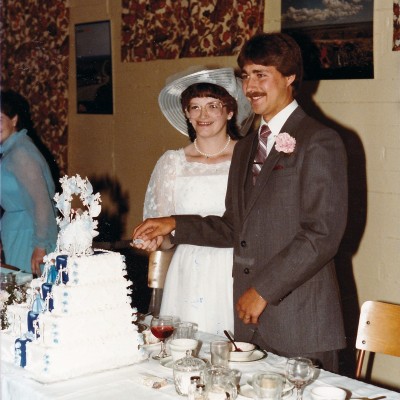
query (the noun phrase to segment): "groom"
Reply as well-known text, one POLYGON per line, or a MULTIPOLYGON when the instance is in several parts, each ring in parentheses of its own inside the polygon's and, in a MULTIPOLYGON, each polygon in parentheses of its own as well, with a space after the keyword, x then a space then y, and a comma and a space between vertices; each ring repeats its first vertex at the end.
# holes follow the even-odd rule
POLYGON ((144 238, 144 243, 138 246, 152 251, 163 241, 163 236, 173 231, 172 242, 209 246, 234 248, 233 264, 235 317, 235 339, 245 341, 252 341, 265 349, 286 357, 302 356, 314 359, 325 369, 338 372, 338 350, 346 346, 339 294, 335 271, 334 258, 346 226, 347 214, 347 191, 346 158, 344 147, 337 133, 306 115, 295 99, 302 77, 302 60, 300 48, 291 37, 280 33, 263 33, 253 37, 244 45, 237 59, 242 72, 243 89, 255 113, 261 116, 261 126, 236 144, 232 160, 226 197, 226 211, 222 217, 189 215, 146 220, 134 230, 134 238, 144 238))

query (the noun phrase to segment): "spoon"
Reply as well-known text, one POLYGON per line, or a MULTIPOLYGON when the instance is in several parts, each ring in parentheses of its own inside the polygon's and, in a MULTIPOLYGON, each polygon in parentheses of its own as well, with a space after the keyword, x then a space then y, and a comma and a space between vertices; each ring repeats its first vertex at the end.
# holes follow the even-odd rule
POLYGON ((386 398, 386 396, 379 396, 377 397, 372 397, 374 398, 366 397, 351 397, 350 400, 378 400, 386 398))
POLYGON ((225 330, 223 331, 225 335, 233 345, 235 349, 234 351, 239 352, 243 351, 239 348, 237 346, 234 340, 227 330, 225 330))

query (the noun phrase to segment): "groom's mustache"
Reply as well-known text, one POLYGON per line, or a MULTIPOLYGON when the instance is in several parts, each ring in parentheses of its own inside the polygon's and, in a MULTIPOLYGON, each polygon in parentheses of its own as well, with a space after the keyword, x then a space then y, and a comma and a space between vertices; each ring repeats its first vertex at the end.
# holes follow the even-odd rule
POLYGON ((251 98, 255 97, 259 97, 266 96, 266 93, 264 92, 246 92, 246 97, 251 99, 251 98))

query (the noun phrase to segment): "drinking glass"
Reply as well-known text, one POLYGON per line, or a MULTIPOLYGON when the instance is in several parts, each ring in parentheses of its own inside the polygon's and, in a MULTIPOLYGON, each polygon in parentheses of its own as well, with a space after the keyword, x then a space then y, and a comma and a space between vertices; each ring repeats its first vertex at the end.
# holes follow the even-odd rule
POLYGON ((168 356, 165 349, 165 339, 171 336, 174 330, 173 321, 173 316, 165 316, 161 315, 159 316, 153 316, 150 324, 150 328, 153 335, 158 338, 161 342, 161 352, 157 355, 153 356, 153 359, 159 360, 168 356))
POLYGON ((284 377, 278 373, 270 372, 259 372, 253 375, 252 381, 252 385, 255 393, 258 400, 277 400, 281 399, 284 382, 284 377))
POLYGON ((292 358, 289 358, 286 365, 286 376, 288 380, 296 387, 297 393, 297 400, 302 400, 302 390, 305 385, 308 384, 313 377, 314 373, 314 367, 312 361, 309 359, 301 357, 296 357, 292 358))
POLYGON ((236 375, 233 371, 228 368, 221 366, 215 366, 211 365, 205 369, 204 379, 205 377, 206 399, 209 400, 225 400, 227 399, 234 400, 237 398, 238 394, 236 383, 236 375))
POLYGON ((218 341, 213 341, 210 343, 211 359, 211 364, 215 366, 219 366, 228 367, 229 355, 230 345, 228 341, 222 340, 216 340, 218 341))
POLYGON ((198 327, 199 326, 195 323, 184 321, 181 321, 174 323, 174 328, 173 339, 195 339, 197 333, 198 327))

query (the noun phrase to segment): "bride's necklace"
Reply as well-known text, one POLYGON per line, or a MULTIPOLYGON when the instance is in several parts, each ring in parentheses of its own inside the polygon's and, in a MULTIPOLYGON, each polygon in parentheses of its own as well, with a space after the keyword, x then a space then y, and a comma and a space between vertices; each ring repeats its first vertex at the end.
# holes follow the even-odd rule
POLYGON ((228 139, 226 143, 222 149, 215 153, 207 153, 203 152, 198 148, 197 143, 197 137, 194 141, 194 146, 197 152, 203 156, 204 156, 207 158, 215 157, 216 156, 224 152, 227 148, 231 140, 230 136, 228 136, 228 139))

